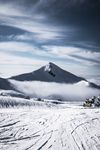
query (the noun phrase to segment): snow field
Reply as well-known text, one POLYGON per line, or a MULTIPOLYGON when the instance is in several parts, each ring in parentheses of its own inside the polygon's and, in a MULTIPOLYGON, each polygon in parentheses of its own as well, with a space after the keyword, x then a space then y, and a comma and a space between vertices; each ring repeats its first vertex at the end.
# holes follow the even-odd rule
POLYGON ((65 107, 65 108, 61 105, 57 110, 56 106, 55 108, 45 108, 39 107, 23 108, 15 109, 11 108, 5 109, 1 109, 0 114, 0 150, 41 150, 48 150, 46 149, 53 150, 100 150, 100 109, 85 109, 79 106, 73 107, 71 104, 70 107, 65 107))

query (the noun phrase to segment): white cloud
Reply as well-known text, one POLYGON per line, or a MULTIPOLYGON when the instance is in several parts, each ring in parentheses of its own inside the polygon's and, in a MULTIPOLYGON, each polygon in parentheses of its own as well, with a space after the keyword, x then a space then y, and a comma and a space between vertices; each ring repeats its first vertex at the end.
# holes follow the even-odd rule
POLYGON ((27 16, 25 15, 27 14, 22 12, 24 11, 22 7, 20 7, 22 8, 18 7, 18 5, 15 5, 11 3, 0 3, 0 16, 4 15, 5 16, 16 16, 20 17, 23 16, 27 16))
POLYGON ((57 57, 61 58, 72 59, 83 64, 89 65, 89 66, 93 65, 98 64, 98 63, 100 60, 100 52, 95 52, 80 48, 73 47, 61 46, 44 46, 44 50, 45 48, 48 52, 49 53, 56 56, 57 57))
MULTIPOLYGON (((27 13, 23 11, 22 14, 23 16, 22 17, 20 16, 19 15, 17 20, 16 17, 14 17, 6 15, 1 15, 0 17, 2 24, 7 25, 14 27, 16 27, 20 29, 24 30, 30 33, 33 33, 34 35, 34 39, 37 40, 39 41, 37 42, 44 42, 45 40, 49 41, 47 40, 59 39, 63 30, 63 29, 60 28, 62 27, 56 27, 53 25, 48 24, 44 16, 40 15, 42 16, 37 16, 36 14, 36 16, 29 14, 31 15, 27 15, 27 13), (45 21, 45 25, 44 23, 45 21)), ((20 37, 18 38, 22 38, 24 37, 20 37)), ((26 37, 26 35, 23 36, 26 37)))
POLYGON ((13 24, 13 26, 23 29, 34 34, 34 38, 40 41, 37 42, 41 42, 42 40, 42 42, 46 40, 49 40, 58 39, 60 35, 59 30, 59 28, 57 32, 57 28, 55 31, 54 28, 54 27, 49 25, 37 22, 37 20, 34 20, 34 17, 33 20, 28 20, 30 19, 26 20, 22 20, 21 23, 22 21, 21 25, 17 22, 13 24))
MULTIPOLYGON (((32 57, 37 56, 42 56, 49 57, 50 56, 50 52, 49 54, 48 52, 43 50, 42 48, 42 50, 39 48, 29 43, 21 42, 10 41, 6 42, 0 42, 0 51, 2 52, 13 53, 11 54, 16 55, 16 52, 21 53, 19 52, 23 53, 24 56, 24 53, 27 53, 27 58, 31 57, 30 56, 30 53, 32 57)), ((25 37, 20 37, 23 38, 25 37)))
POLYGON ((82 81, 82 82, 75 84, 67 84, 53 83, 43 82, 35 81, 27 82, 23 82, 12 80, 9 81, 13 84, 13 86, 22 92, 33 97, 36 97, 47 98, 53 95, 56 95, 56 98, 58 95, 58 98, 61 97, 65 100, 68 101, 66 100, 70 101, 69 100, 75 101, 78 100, 80 101, 85 99, 86 98, 90 97, 94 95, 98 95, 99 94, 99 90, 94 89, 90 88, 89 88, 87 83, 82 81))
POLYGON ((22 42, 16 42, 10 41, 12 42, 0 42, 0 50, 3 51, 14 51, 12 52, 17 51, 24 51, 22 52, 30 51, 30 52, 34 50, 35 48, 29 44, 22 42))
POLYGON ((44 46, 44 49, 48 50, 51 54, 56 55, 56 56, 66 58, 67 57, 71 54, 80 52, 80 49, 72 47, 62 46, 52 46, 48 45, 50 46, 44 46))
POLYGON ((100 61, 100 52, 91 51, 87 50, 83 50, 82 52, 82 50, 76 55, 80 56, 84 57, 84 58, 96 60, 100 61))
MULTIPOLYGON (((58 32, 62 30, 62 29, 49 24, 48 24, 44 15, 39 15, 32 13, 31 15, 31 10, 27 11, 26 12, 25 7, 20 6, 16 4, 16 5, 13 3, 0 3, 0 19, 2 24, 7 25, 14 27, 16 27, 20 29, 25 30, 31 33, 34 33, 34 39, 36 39, 42 41, 47 40, 51 40, 55 38, 58 38, 59 37, 59 33, 58 32), (45 21, 45 25, 44 23, 45 21)), ((26 36, 22 37, 18 37, 21 38, 25 38, 26 36)))
MULTIPOLYGON (((5 64, 10 65, 8 64, 19 65, 30 65, 34 64, 34 60, 31 58, 23 57, 19 56, 15 56, 5 52, 0 52, 0 65, 5 64)), ((36 61, 35 63, 37 63, 36 61)))
MULTIPOLYGON (((100 60, 100 54, 99 52, 95 52, 87 51, 83 49, 71 47, 59 46, 42 46, 42 50, 39 48, 35 46, 28 43, 22 42, 14 42, 10 41, 12 42, 1 42, 0 45, 0 49, 1 51, 16 52, 14 51, 21 52, 28 52, 32 54, 34 54, 40 56, 51 56, 55 58, 55 57, 62 58, 70 59, 74 60, 83 64, 83 63, 90 66, 93 65, 97 64, 100 60), (74 55, 79 57, 72 57, 75 56, 74 55)), ((25 35, 25 38, 24 35, 21 35, 18 37, 15 38, 23 39, 28 38, 26 39, 30 38, 28 39, 32 38, 27 36, 29 35, 25 35)))
POLYGON ((34 35, 32 34, 25 33, 25 34, 14 36, 14 39, 17 40, 25 40, 29 41, 34 39, 34 35))

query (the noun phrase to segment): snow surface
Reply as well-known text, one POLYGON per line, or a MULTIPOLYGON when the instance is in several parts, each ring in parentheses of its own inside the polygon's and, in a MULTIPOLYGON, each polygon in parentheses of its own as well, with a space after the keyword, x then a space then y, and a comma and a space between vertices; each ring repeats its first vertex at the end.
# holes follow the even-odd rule
MULTIPOLYGON (((30 107, 16 108, 4 108, 0 109, 0 150, 48 150, 46 149, 55 150, 100 150, 100 109, 96 108, 88 109, 86 109, 81 106, 76 104, 72 104, 68 103, 69 104, 58 105, 60 106, 56 105, 52 107, 43 107, 43 105, 35 107, 34 106, 30 107)), ((42 102, 37 102, 40 103, 42 102)))
POLYGON ((51 68, 50 63, 46 65, 44 69, 44 71, 49 71, 47 72, 51 71, 51 68))

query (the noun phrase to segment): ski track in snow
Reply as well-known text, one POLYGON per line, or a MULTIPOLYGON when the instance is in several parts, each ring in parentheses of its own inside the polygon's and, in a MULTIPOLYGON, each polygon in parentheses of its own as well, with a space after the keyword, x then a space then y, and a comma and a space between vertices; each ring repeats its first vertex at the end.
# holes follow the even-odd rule
POLYGON ((34 108, 36 107, 28 108, 18 108, 20 109, 15 108, 1 109, 0 114, 0 150, 100 150, 100 109, 85 109, 79 106, 75 107, 72 107, 62 108, 62 105, 61 108, 34 108))

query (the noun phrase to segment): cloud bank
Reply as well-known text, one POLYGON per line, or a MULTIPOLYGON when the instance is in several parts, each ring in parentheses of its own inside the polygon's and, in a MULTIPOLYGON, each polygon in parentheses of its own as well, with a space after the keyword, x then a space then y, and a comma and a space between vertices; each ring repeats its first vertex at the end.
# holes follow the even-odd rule
POLYGON ((61 98, 62 100, 69 101, 81 101, 89 97, 100 94, 100 91, 95 89, 93 89, 88 87, 88 83, 83 81, 76 84, 63 84, 55 83, 41 82, 37 81, 27 82, 23 82, 12 80, 10 80, 10 81, 15 88, 20 91, 27 95, 32 96, 30 97, 46 98, 53 99, 57 99, 61 98))

